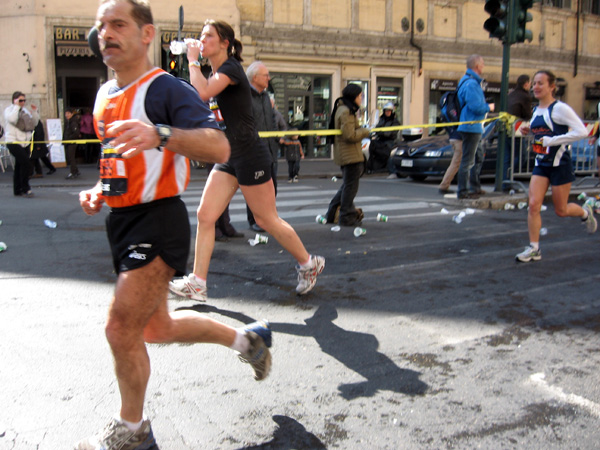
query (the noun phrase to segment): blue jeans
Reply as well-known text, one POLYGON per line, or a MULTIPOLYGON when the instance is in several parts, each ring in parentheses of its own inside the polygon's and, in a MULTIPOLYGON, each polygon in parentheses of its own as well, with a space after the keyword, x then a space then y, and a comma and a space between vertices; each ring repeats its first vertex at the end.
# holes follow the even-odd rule
POLYGON ((458 172, 458 197, 465 196, 470 192, 477 193, 481 190, 480 180, 479 176, 483 162, 483 151, 478 145, 481 138, 481 133, 459 132, 462 136, 462 148, 463 152, 461 161, 458 172), (467 188, 467 180, 469 184, 469 188, 467 188))

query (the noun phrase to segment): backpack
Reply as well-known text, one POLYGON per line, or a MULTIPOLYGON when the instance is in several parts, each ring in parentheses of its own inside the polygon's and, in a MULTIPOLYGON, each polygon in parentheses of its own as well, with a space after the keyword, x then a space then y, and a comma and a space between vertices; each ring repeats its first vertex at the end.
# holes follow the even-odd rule
POLYGON ((460 104, 458 93, 459 90, 462 85, 468 79, 464 79, 457 87, 454 91, 450 91, 443 94, 440 100, 439 106, 440 106, 442 122, 452 123, 459 122, 461 113, 462 106, 460 104))

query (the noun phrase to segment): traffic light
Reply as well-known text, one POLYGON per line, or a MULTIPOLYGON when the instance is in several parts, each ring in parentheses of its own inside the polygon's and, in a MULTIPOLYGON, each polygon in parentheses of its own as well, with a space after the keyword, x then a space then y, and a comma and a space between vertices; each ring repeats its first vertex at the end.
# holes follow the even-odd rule
POLYGON ((513 16, 514 23, 513 30, 512 42, 523 42, 526 40, 531 42, 533 38, 533 35, 531 31, 526 29, 527 23, 533 21, 532 15, 527 10, 532 7, 536 0, 515 0, 515 10, 513 16))
POLYGON ((177 56, 170 53, 169 54, 168 63, 168 67, 169 73, 175 76, 179 75, 178 74, 178 58, 177 56))
POLYGON ((492 38, 497 38, 504 41, 507 37, 508 28, 508 0, 486 0, 484 8, 485 10, 490 16, 484 23, 484 29, 489 32, 489 36, 492 38))

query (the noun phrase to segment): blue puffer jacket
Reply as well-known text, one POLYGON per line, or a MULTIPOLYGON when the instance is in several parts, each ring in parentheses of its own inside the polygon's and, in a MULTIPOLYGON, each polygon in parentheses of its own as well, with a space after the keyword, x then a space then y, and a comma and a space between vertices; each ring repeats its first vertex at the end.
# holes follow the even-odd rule
MULTIPOLYGON (((471 69, 467 69, 466 73, 458 83, 462 83, 458 93, 461 109, 460 122, 478 120, 483 120, 490 109, 485 99, 481 86, 482 78, 475 72, 471 69)), ((483 133, 483 124, 478 123, 474 124, 462 124, 458 126, 458 132, 483 133)))

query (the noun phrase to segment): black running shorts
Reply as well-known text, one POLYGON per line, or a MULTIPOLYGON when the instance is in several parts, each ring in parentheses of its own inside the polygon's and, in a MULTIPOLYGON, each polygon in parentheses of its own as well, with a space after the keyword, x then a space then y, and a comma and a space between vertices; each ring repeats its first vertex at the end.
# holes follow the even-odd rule
POLYGON ((227 163, 223 164, 216 164, 213 169, 225 172, 235 177, 241 186, 246 186, 259 185, 271 180, 272 175, 271 172, 272 156, 265 142, 261 140, 257 140, 256 144, 239 152, 232 151, 232 155, 227 163))
POLYGON ((532 173, 534 175, 542 176, 548 178, 551 186, 558 186, 573 182, 576 178, 571 164, 569 163, 568 165, 564 164, 557 166, 552 166, 538 165, 534 166, 532 173))
POLYGON ((140 268, 151 262, 155 257, 160 256, 167 265, 175 269, 177 277, 186 274, 187 260, 189 255, 191 234, 188 212, 184 203, 179 197, 171 197, 144 204, 121 208, 113 208, 106 219, 107 233, 112 253, 114 267, 117 273, 140 268))

